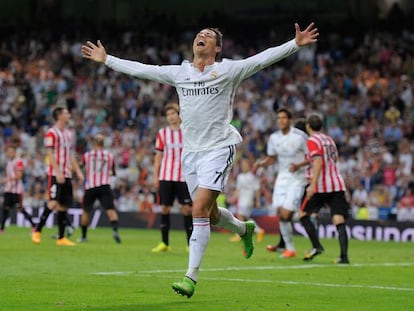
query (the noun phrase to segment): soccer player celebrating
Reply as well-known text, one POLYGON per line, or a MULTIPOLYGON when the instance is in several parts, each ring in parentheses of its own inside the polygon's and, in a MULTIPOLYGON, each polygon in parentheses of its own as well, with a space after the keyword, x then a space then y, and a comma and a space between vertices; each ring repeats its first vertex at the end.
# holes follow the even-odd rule
POLYGON ((193 221, 193 232, 190 240, 188 268, 183 280, 171 284, 175 292, 188 297, 193 296, 198 277, 200 265, 210 239, 210 223, 239 234, 242 238, 246 258, 251 258, 254 248, 252 236, 255 228, 254 222, 241 222, 227 210, 217 206, 216 198, 223 190, 236 154, 236 145, 243 140, 237 130, 231 125, 234 95, 241 82, 261 70, 298 51, 300 47, 316 42, 319 34, 312 22, 303 32, 295 23, 296 37, 282 45, 271 48, 245 59, 216 61, 222 49, 222 34, 217 28, 206 28, 197 33, 193 41, 193 62, 185 61, 180 65, 155 66, 117 58, 107 54, 100 40, 96 45, 89 41, 81 47, 83 57, 105 64, 115 70, 143 79, 148 79, 171 85, 176 87, 179 98, 184 145, 182 158, 184 175, 193 201, 192 211, 193 221))

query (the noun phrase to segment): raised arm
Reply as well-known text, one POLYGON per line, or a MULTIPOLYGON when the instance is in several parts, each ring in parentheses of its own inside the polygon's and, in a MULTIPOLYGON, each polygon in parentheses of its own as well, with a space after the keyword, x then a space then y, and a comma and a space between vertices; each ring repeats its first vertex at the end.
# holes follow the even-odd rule
POLYGON ((110 68, 116 71, 131 75, 141 79, 146 79, 169 84, 174 86, 174 78, 179 66, 177 65, 166 65, 162 66, 145 64, 135 61, 127 60, 115 57, 107 53, 100 40, 98 40, 96 45, 90 41, 87 41, 81 48, 81 53, 84 58, 92 60, 96 62, 103 63, 110 68))
POLYGON ((82 45, 81 50, 82 56, 85 58, 92 60, 96 62, 105 63, 107 54, 105 49, 100 40, 98 40, 96 45, 90 41, 87 41, 86 44, 82 45))
POLYGON ((235 78, 240 82, 261 70, 293 54, 297 52, 302 47, 315 43, 319 35, 317 28, 314 27, 314 23, 309 24, 303 31, 301 31, 299 25, 295 22, 295 38, 288 41, 281 45, 269 48, 261 52, 247 58, 240 60, 232 61, 230 70, 235 78))

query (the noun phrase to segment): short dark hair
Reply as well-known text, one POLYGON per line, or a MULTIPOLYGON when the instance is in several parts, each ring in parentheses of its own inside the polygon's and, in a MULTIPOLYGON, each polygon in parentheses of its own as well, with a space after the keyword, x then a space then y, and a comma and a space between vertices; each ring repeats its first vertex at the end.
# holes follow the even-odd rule
POLYGON ((320 116, 316 114, 311 114, 313 115, 308 116, 306 123, 308 124, 313 131, 320 131, 322 128, 323 124, 322 120, 320 116))
POLYGON ((280 107, 277 111, 276 113, 278 114, 281 113, 285 113, 287 115, 288 119, 292 119, 293 116, 291 111, 288 108, 284 107, 280 107))
POLYGON ((297 119, 294 123, 294 127, 304 132, 305 133, 307 133, 306 128, 306 119, 302 118, 297 119))
POLYGON ((208 27, 204 29, 207 29, 214 32, 216 36, 216 46, 221 47, 222 47, 223 34, 222 33, 218 28, 208 27))
MULTIPOLYGON (((208 28, 203 28, 209 30, 215 33, 216 39, 216 46, 222 48, 223 35, 221 31, 217 28, 211 27, 206 27, 208 28)), ((216 61, 220 59, 220 52, 218 52, 217 54, 216 52, 215 59, 216 61)))
POLYGON ((63 111, 63 110, 67 109, 67 107, 63 105, 59 105, 55 107, 52 111, 52 116, 55 121, 57 121, 57 120, 59 116, 63 111))
POLYGON ((175 110, 179 115, 180 110, 179 106, 177 102, 170 102, 166 104, 164 108, 164 112, 167 113, 167 111, 171 110, 175 110))

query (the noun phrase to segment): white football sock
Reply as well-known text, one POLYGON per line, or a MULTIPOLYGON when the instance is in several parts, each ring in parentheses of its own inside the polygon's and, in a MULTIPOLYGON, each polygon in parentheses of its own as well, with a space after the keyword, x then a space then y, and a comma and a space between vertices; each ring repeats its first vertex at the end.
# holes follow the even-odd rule
POLYGON ((189 244, 189 261, 188 268, 186 276, 197 282, 199 268, 210 238, 210 222, 209 218, 193 218, 193 229, 189 244))
POLYGON ((286 249, 291 251, 295 251, 295 248, 293 242, 293 230, 292 225, 290 221, 280 221, 279 225, 280 229, 280 231, 285 242, 286 248, 286 249))
POLYGON ((246 233, 246 227, 245 223, 239 220, 228 210, 224 208, 220 207, 218 207, 219 213, 219 217, 218 222, 216 226, 223 228, 228 229, 242 236, 246 233))

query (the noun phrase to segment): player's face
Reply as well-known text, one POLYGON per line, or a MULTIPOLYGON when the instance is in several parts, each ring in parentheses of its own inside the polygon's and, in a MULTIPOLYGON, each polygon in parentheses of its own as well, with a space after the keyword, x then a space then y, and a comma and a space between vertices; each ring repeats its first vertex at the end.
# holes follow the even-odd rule
POLYGON ((63 109, 61 114, 59 116, 59 120, 65 124, 67 124, 69 122, 71 115, 67 109, 63 109))
POLYGON ((250 166, 248 160, 244 159, 243 159, 240 164, 242 172, 245 173, 250 171, 250 166))
POLYGON ((193 42, 193 50, 194 54, 205 54, 214 56, 218 53, 219 53, 221 49, 217 44, 217 38, 215 32, 211 30, 207 29, 202 29, 196 36, 193 42))
POLYGON ((281 112, 277 114, 277 122, 278 128, 282 131, 283 131, 287 130, 290 126, 290 120, 285 112, 281 112))
POLYGON ((177 111, 173 109, 168 109, 170 110, 166 111, 166 115, 167 123, 172 126, 180 124, 180 119, 179 115, 177 111))

